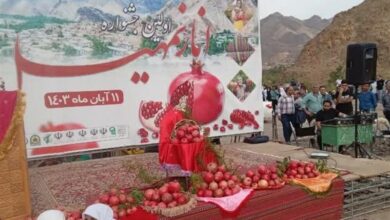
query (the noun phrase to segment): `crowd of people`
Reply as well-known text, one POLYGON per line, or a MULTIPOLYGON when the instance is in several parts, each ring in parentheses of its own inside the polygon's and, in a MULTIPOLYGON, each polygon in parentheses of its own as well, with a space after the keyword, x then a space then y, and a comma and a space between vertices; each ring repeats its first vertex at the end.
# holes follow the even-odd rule
POLYGON ((332 91, 328 91, 324 85, 314 85, 309 91, 305 85, 294 82, 280 86, 265 87, 263 91, 263 99, 272 102, 273 111, 273 115, 277 117, 281 122, 283 129, 283 136, 286 143, 290 144, 293 129, 301 128, 304 123, 315 126, 317 131, 317 143, 319 148, 322 149, 321 142, 321 123, 335 119, 337 117, 346 117, 355 115, 353 102, 356 98, 359 102, 357 112, 362 113, 372 113, 376 111, 377 103, 383 104, 383 113, 387 120, 390 121, 390 81, 385 81, 379 76, 377 81, 373 83, 368 83, 360 85, 356 88, 348 84, 346 80, 338 80, 336 89, 332 91))

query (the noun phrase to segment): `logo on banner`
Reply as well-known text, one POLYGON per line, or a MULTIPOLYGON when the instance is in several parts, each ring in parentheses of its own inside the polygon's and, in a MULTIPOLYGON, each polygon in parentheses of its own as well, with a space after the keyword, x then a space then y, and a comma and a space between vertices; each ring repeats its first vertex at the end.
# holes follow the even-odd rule
POLYGON ((48 144, 52 142, 51 139, 51 134, 48 134, 44 136, 43 139, 46 144, 48 144))
POLYGON ((41 145, 41 138, 37 135, 32 135, 30 138, 30 145, 33 146, 37 146, 41 145))
POLYGON ((52 146, 68 144, 82 143, 92 141, 109 141, 117 139, 127 139, 129 134, 127 126, 108 126, 104 127, 77 129, 42 133, 39 135, 31 135, 31 137, 26 139, 26 144, 29 143, 29 146, 33 147, 36 146, 43 147, 48 146, 52 146))

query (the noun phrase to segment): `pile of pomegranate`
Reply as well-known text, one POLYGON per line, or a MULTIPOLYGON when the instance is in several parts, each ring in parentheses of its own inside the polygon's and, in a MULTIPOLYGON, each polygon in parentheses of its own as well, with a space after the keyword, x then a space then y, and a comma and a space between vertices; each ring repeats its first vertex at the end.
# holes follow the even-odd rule
POLYGON ((82 220, 82 215, 80 211, 73 211, 71 212, 65 212, 66 218, 66 220, 82 220))
POLYGON ((255 130, 259 128, 259 125, 255 118, 255 117, 250 111, 246 111, 238 109, 235 109, 230 115, 230 120, 234 123, 238 124, 240 129, 244 128, 246 126, 253 126, 255 130))
POLYGON ((317 177, 320 173, 317 169, 315 163, 311 162, 306 162, 308 163, 291 160, 288 164, 284 175, 284 178, 293 179, 293 178, 302 179, 312 178, 317 177))
POLYGON ((98 202, 109 205, 112 209, 114 213, 114 217, 115 219, 123 217, 127 215, 131 215, 133 213, 137 210, 136 205, 135 199, 129 194, 126 194, 125 190, 118 190, 117 188, 113 188, 108 192, 104 193, 99 196, 98 202))
POLYGON ((165 208, 174 208, 174 207, 186 204, 189 200, 187 194, 181 192, 181 187, 178 181, 173 181, 165 184, 159 188, 149 189, 145 190, 144 193, 144 206, 152 207, 165 208))
POLYGON ((223 165, 218 166, 216 163, 209 163, 207 166, 207 171, 202 172, 202 177, 204 182, 201 183, 197 190, 197 197, 219 197, 230 196, 238 193, 241 189, 240 185, 239 187, 240 181, 236 175, 232 175, 229 171, 227 171, 225 166, 223 165))
POLYGON ((245 176, 242 177, 242 186, 243 188, 264 189, 281 188, 284 184, 285 182, 278 176, 277 171, 277 166, 275 165, 264 165, 262 164, 258 166, 257 170, 254 171, 250 169, 246 172, 245 176))
POLYGON ((202 142, 204 139, 200 132, 200 129, 198 125, 196 125, 184 124, 175 130, 175 137, 170 141, 174 144, 180 144, 197 143, 202 142))

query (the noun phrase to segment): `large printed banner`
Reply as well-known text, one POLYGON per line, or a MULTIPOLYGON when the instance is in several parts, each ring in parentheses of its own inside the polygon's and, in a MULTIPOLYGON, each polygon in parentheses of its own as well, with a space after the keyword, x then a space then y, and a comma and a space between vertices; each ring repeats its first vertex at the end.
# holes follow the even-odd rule
POLYGON ((192 113, 191 117, 210 132, 211 137, 263 131, 263 115, 261 93, 261 58, 257 0, 83 0, 0 0, 0 89, 12 90, 21 89, 26 93, 25 135, 29 158, 125 146, 145 145, 158 142, 159 124, 169 104, 180 104, 181 97, 191 98, 191 102, 186 102, 192 113))

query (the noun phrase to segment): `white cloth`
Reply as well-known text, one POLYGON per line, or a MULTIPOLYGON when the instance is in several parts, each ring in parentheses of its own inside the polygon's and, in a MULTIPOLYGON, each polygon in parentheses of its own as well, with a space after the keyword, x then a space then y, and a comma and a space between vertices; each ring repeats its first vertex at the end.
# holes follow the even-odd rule
POLYGON ((83 214, 83 219, 85 219, 85 215, 89 215, 89 216, 94 218, 97 220, 114 220, 113 215, 113 211, 109 206, 104 204, 97 203, 87 207, 83 214))
POLYGON ((37 218, 37 220, 65 220, 65 216, 64 213, 58 210, 47 210, 40 214, 37 218))

